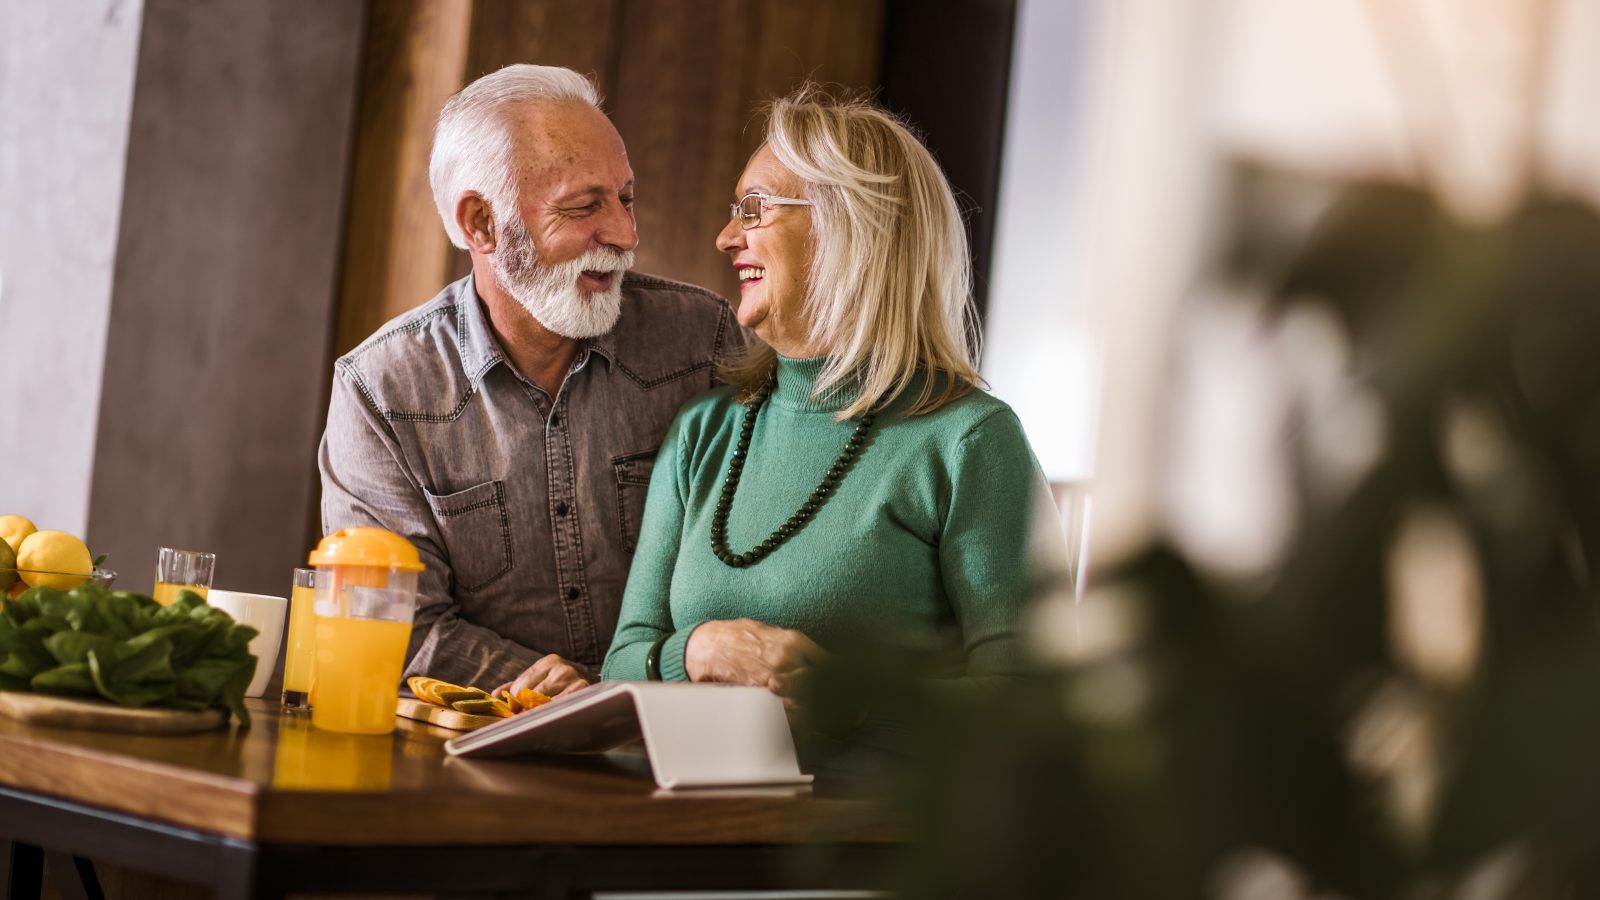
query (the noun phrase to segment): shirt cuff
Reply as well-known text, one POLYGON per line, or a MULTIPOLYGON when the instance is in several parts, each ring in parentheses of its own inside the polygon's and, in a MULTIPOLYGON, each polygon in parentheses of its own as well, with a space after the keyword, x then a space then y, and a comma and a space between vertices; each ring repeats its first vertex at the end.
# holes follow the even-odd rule
POLYGON ((689 677, 685 666, 685 655, 687 644, 694 629, 676 631, 662 646, 659 659, 659 670, 663 681, 688 681, 689 677))

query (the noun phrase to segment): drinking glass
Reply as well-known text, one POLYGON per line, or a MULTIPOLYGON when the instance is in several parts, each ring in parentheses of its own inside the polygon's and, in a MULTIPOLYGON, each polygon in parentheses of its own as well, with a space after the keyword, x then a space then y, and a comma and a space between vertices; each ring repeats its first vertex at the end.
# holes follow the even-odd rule
POLYGON ((285 710, 305 712, 311 709, 311 697, 315 675, 315 633, 316 629, 315 608, 316 571, 308 568, 294 568, 290 601, 290 614, 281 706, 285 710))
POLYGON ((216 556, 212 553, 163 547, 159 549, 153 598, 162 605, 169 605, 176 600, 182 590, 192 590, 203 598, 208 596, 213 580, 216 556))

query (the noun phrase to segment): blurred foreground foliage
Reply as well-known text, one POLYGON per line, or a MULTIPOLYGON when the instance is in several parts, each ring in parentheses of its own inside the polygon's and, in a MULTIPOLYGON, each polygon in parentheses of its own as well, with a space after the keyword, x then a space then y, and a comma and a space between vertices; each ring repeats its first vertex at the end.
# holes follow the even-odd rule
POLYGON ((1227 580, 1163 542, 1099 577, 1081 606, 1059 596, 1036 630, 1044 671, 1007 696, 956 710, 919 705, 886 673, 854 673, 852 690, 877 683, 871 702, 905 708, 923 764, 899 788, 914 842, 899 878, 909 897, 1538 898, 1600 895, 1600 638, 1595 567, 1600 566, 1600 216, 1579 201, 1538 197, 1492 226, 1463 223, 1423 191, 1389 184, 1346 185, 1307 234, 1246 205, 1221 278, 1268 301, 1268 319, 1312 306, 1333 316, 1348 340, 1351 382, 1379 402, 1382 440, 1368 466, 1329 502, 1304 449, 1288 440, 1300 510, 1292 538, 1269 575, 1227 580))

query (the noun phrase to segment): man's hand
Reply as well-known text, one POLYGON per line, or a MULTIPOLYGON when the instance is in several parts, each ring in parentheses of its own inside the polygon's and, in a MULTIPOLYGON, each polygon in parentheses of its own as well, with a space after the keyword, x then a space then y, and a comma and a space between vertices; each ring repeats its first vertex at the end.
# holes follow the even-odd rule
POLYGON ((802 684, 815 664, 826 658, 826 651, 801 632, 776 627, 751 619, 709 621, 694 628, 685 650, 685 667, 692 681, 723 682, 765 687, 784 699, 786 706, 793 707, 802 684))
POLYGON ((594 679, 586 667, 568 661, 553 653, 540 658, 513 681, 500 686, 493 693, 498 694, 507 689, 514 695, 523 689, 530 689, 551 697, 574 692, 590 685, 594 679))

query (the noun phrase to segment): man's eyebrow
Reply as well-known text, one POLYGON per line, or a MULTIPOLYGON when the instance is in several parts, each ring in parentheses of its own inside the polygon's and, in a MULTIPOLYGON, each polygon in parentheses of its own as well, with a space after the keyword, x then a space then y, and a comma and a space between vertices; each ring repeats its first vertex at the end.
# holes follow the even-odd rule
MULTIPOLYGON (((565 204, 591 198, 609 196, 613 191, 601 185, 591 185, 585 187, 572 190, 556 198, 555 204, 565 204)), ((634 190, 635 182, 630 179, 617 193, 629 193, 634 190)))

